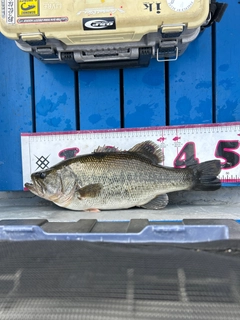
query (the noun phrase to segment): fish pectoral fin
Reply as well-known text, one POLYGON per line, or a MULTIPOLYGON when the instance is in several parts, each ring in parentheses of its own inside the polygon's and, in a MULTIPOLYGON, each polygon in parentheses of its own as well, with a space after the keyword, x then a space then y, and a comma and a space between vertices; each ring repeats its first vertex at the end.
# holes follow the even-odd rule
POLYGON ((164 160, 164 156, 162 151, 159 147, 158 145, 151 141, 146 141, 136 145, 130 149, 129 148, 129 152, 134 152, 139 153, 149 159, 154 164, 162 163, 164 160))
POLYGON ((167 194, 161 194, 156 197, 149 202, 141 206, 142 207, 148 209, 155 209, 153 210, 161 209, 167 206, 168 202, 169 202, 167 194))
POLYGON ((100 210, 96 208, 90 208, 83 211, 87 212, 100 212, 100 210))
POLYGON ((75 191, 78 193, 78 197, 80 200, 86 198, 93 198, 97 197, 102 189, 102 184, 97 183, 95 184, 91 184, 81 188, 79 188, 75 191))

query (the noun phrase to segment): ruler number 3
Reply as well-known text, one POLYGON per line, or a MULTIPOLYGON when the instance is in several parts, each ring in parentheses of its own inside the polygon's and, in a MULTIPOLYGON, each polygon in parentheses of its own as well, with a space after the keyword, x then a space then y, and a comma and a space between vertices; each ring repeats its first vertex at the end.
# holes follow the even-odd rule
MULTIPOLYGON (((239 148, 240 144, 238 140, 219 140, 215 149, 215 157, 224 160, 221 162, 223 170, 224 169, 228 169, 236 167, 240 162, 240 156, 235 150, 239 148)), ((190 160, 192 164, 195 163, 199 163, 199 160, 196 155, 196 150, 195 143, 193 142, 187 142, 182 148, 174 160, 174 167, 181 168, 186 166, 186 162, 190 160)))

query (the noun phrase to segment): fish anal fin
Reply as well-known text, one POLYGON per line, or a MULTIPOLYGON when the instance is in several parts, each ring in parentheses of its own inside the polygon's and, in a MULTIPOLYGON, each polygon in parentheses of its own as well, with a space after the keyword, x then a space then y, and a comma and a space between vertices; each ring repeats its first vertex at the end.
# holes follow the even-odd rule
POLYGON ((152 209, 154 210, 161 209, 167 206, 168 202, 169 202, 167 194, 162 194, 160 195, 159 195, 147 203, 141 206, 142 207, 148 209, 152 209))
POLYGON ((94 198, 98 196, 102 188, 102 185, 98 183, 94 184, 90 184, 81 188, 79 188, 75 191, 79 194, 78 195, 79 200, 86 198, 94 198))
POLYGON ((134 152, 139 153, 143 155, 152 161, 152 163, 156 164, 161 163, 164 161, 164 156, 162 151, 157 144, 151 141, 146 141, 136 145, 129 150, 129 152, 134 152))

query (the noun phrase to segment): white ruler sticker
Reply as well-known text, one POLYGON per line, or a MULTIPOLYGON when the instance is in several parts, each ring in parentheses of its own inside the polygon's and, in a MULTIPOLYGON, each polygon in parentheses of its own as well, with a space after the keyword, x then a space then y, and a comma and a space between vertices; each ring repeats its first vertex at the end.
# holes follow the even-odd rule
POLYGON ((227 185, 240 185, 240 122, 222 124, 157 127, 129 129, 104 130, 43 133, 22 133, 21 138, 23 175, 23 183, 30 182, 31 173, 48 168, 65 159, 84 154, 90 153, 99 146, 114 146, 123 150, 127 150, 136 144, 143 141, 150 140, 158 144, 164 154, 164 161, 163 165, 174 167, 183 168, 186 159, 192 158, 197 162, 201 162, 209 160, 218 159, 221 161, 223 167, 220 174, 220 178, 223 183, 227 185))

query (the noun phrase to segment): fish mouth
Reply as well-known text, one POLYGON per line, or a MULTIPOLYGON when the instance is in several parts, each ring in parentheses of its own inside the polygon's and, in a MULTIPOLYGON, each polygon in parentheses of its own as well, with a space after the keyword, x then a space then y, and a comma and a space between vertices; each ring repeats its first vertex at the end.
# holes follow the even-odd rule
POLYGON ((35 188, 33 183, 26 183, 25 182, 24 187, 31 191, 35 189, 35 188))
POLYGON ((49 194, 46 189, 45 185, 43 184, 41 180, 38 180, 32 179, 32 182, 28 183, 28 182, 24 184, 25 188, 26 188, 31 192, 36 195, 47 200, 53 201, 59 200, 59 197, 62 195, 56 194, 49 194))
POLYGON ((26 188, 33 193, 38 196, 43 196, 44 192, 43 187, 41 184, 36 182, 37 181, 33 181, 29 183, 28 182, 24 184, 25 188, 26 188))

